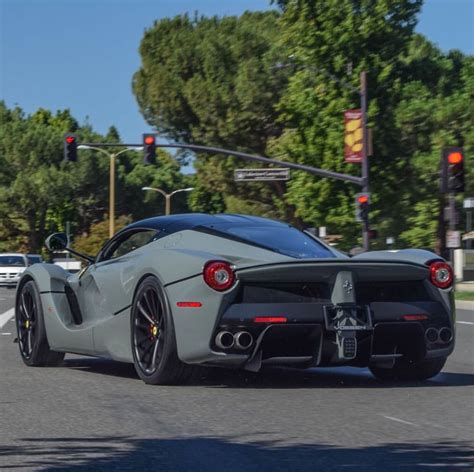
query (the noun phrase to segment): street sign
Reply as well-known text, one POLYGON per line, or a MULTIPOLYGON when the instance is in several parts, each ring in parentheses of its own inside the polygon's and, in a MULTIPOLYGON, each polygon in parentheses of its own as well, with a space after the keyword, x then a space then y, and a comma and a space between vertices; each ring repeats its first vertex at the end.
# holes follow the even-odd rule
POLYGON ((474 208, 474 198, 466 198, 465 200, 464 198, 463 205, 464 209, 467 209, 474 208))
POLYGON ((446 247, 451 249, 460 248, 461 246, 461 232, 459 231, 451 230, 447 230, 446 235, 446 247))
POLYGON ((363 126, 362 113, 361 109, 352 109, 344 111, 344 152, 345 162, 350 163, 361 163, 363 159, 363 126))
POLYGON ((290 169, 284 168, 265 168, 261 169, 255 168, 257 169, 236 169, 234 172, 234 181, 286 181, 290 179, 290 169))

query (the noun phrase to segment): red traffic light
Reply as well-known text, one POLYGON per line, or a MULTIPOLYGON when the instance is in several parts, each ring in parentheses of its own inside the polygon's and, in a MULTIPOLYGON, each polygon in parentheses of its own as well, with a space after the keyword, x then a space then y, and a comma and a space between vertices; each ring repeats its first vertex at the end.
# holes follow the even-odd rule
POLYGON ((66 136, 66 138, 65 138, 67 143, 70 144, 75 142, 75 138, 76 137, 68 135, 70 136, 66 136))
POLYGON ((448 160, 449 164, 458 164, 462 162, 463 160, 463 156, 461 152, 450 152, 448 156, 448 160))
POLYGON ((146 136, 145 136, 144 140, 145 144, 150 145, 154 144, 155 142, 155 137, 150 135, 146 136))
POLYGON ((368 203, 369 199, 368 195, 359 195, 357 198, 358 203, 362 204, 367 203, 368 203))

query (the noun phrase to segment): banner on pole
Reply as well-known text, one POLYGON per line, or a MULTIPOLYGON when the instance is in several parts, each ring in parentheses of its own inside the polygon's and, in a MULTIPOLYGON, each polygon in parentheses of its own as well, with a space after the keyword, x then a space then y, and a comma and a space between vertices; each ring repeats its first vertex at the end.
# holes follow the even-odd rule
POLYGON ((361 109, 352 109, 344 111, 344 152, 345 162, 352 163, 361 163, 363 159, 363 126, 362 113, 361 109))

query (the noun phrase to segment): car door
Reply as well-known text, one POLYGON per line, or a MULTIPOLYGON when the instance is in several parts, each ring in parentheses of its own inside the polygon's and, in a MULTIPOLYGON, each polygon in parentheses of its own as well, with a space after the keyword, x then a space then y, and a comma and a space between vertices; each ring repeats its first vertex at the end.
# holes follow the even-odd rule
POLYGON ((97 324, 106 319, 119 313, 131 304, 136 281, 134 275, 137 271, 135 265, 137 264, 134 251, 156 239, 157 231, 153 229, 143 228, 135 228, 119 233, 106 245, 99 255, 97 261, 89 266, 83 274, 78 277, 78 285, 74 287, 83 316, 84 322, 89 322, 97 324))

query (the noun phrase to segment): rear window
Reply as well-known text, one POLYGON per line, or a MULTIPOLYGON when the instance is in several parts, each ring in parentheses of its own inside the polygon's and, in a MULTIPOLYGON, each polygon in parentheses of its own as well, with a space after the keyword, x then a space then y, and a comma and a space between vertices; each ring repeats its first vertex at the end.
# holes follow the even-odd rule
POLYGON ((245 226, 237 225, 233 226, 221 225, 213 225, 212 228, 203 227, 194 229, 216 234, 230 239, 264 248, 281 254, 299 259, 326 258, 334 258, 335 256, 331 251, 314 239, 302 232, 292 227, 278 226, 245 226))

